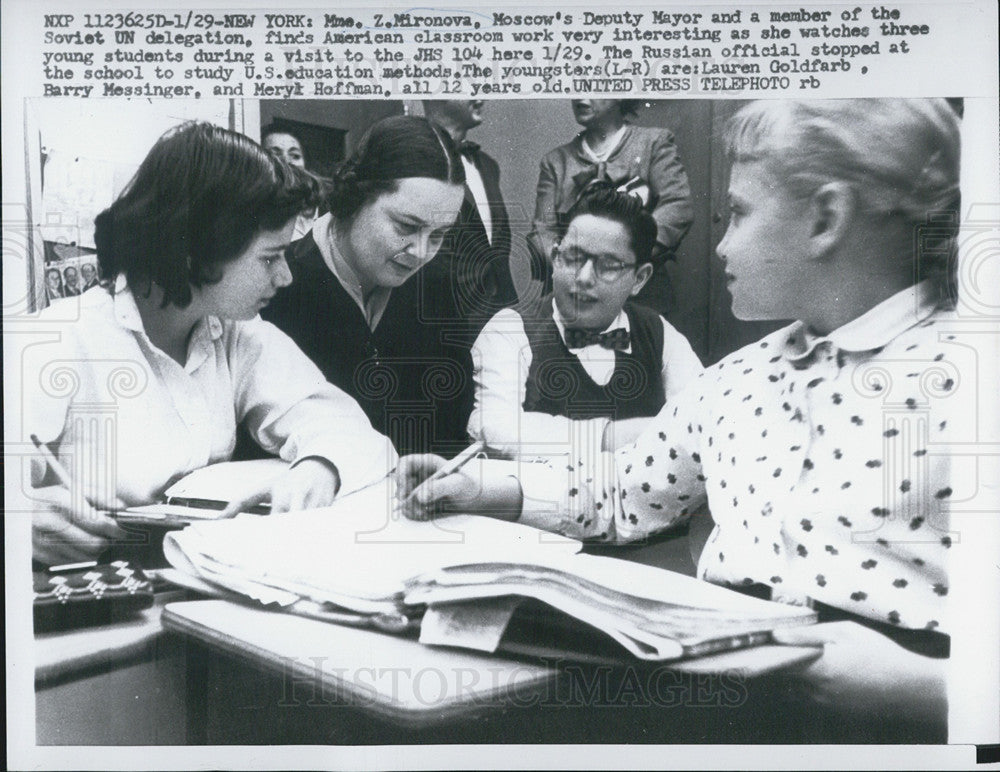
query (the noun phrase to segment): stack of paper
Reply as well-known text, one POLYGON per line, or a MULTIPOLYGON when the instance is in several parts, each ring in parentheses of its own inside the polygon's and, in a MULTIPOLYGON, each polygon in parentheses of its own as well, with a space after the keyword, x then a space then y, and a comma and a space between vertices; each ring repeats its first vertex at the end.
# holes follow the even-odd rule
POLYGON ((291 606, 302 599, 329 604, 363 614, 397 613, 402 607, 406 580, 418 575, 456 564, 505 562, 530 564, 545 560, 547 556, 575 553, 581 548, 579 542, 524 526, 483 517, 453 516, 425 522, 408 521, 396 511, 393 485, 387 480, 346 497, 325 508, 263 517, 242 514, 233 520, 197 523, 166 537, 163 550, 173 566, 211 584, 269 603, 291 606))
POLYGON ((329 621, 374 625, 395 632, 412 627, 425 611, 421 641, 495 651, 523 601, 541 602, 540 624, 571 622, 570 639, 591 627, 642 660, 668 661, 765 643, 774 628, 816 621, 811 610, 757 600, 674 572, 612 558, 577 554, 579 542, 520 525, 477 516, 452 516, 424 522, 409 521, 397 513, 392 485, 386 480, 321 509, 263 517, 244 514, 233 520, 196 523, 165 538, 165 554, 174 566, 208 585, 329 621))
MULTIPOLYGON (((809 609, 767 602, 670 571, 608 557, 549 554, 534 564, 471 564, 449 567, 410 580, 405 600, 408 604, 425 604, 437 609, 445 604, 467 604, 474 599, 492 599, 510 597, 533 598, 607 634, 637 658, 664 661, 702 655, 767 642, 773 629, 816 622, 816 614, 809 609)), ((449 625, 458 627, 457 605, 449 615, 449 625)))

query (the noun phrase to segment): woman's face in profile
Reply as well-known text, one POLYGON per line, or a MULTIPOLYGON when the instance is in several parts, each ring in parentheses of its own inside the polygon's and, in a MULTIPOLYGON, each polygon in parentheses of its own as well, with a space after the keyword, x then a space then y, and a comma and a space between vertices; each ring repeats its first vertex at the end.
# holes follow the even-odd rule
POLYGON ((396 191, 383 194, 357 212, 337 243, 344 257, 357 274, 364 290, 369 291, 377 287, 393 288, 401 285, 438 252, 445 233, 455 221, 464 196, 464 186, 424 177, 398 179, 396 191))

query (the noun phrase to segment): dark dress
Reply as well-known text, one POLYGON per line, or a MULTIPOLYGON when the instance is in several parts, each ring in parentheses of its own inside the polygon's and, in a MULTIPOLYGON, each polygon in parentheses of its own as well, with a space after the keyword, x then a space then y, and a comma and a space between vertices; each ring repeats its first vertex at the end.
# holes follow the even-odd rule
POLYGON ((317 365, 328 380, 356 399, 377 430, 389 436, 400 454, 431 452, 450 457, 468 445, 466 429, 474 398, 469 336, 453 304, 453 294, 434 284, 424 268, 392 292, 376 329, 372 332, 361 310, 328 268, 311 233, 291 245, 288 257, 294 283, 280 290, 261 315, 287 333, 317 365))

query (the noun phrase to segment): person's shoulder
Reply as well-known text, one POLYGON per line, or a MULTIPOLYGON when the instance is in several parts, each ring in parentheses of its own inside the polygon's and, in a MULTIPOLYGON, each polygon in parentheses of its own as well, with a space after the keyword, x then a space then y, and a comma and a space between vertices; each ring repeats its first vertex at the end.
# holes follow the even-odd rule
POLYGON ((725 356, 717 362, 706 369, 706 373, 718 374, 733 370, 738 366, 751 367, 757 364, 778 362, 782 357, 782 352, 789 339, 802 325, 798 322, 794 322, 775 331, 752 343, 748 344, 725 356))
POLYGON ((294 345, 290 337, 276 325, 258 315, 251 319, 243 320, 221 319, 215 319, 210 323, 219 325, 221 331, 220 338, 225 346, 230 352, 237 353, 249 351, 257 352, 268 347, 294 345))
POLYGON ((298 272, 311 272, 316 271, 325 266, 319 247, 316 242, 311 230, 304 235, 290 244, 285 253, 293 276, 298 272))
POLYGON ((489 172, 498 173, 500 168, 497 160, 484 150, 481 147, 477 152, 477 159, 481 167, 485 167, 489 172))
POLYGON ((97 286, 85 292, 52 301, 47 307, 37 314, 38 321, 53 325, 68 324, 98 325, 114 321, 114 301, 109 291, 101 287, 97 286))
POLYGON ((629 136, 627 141, 651 146, 656 145, 675 144, 674 134, 669 129, 662 127, 653 127, 629 125, 629 136))
POLYGON ((515 328, 523 325, 524 321, 521 311, 510 307, 499 310, 487 323, 487 326, 493 328, 515 328))
POLYGON ((667 324, 665 318, 655 310, 633 300, 629 300, 623 305, 623 310, 628 314, 644 321, 649 324, 667 324))
MULTIPOLYGON (((89 359, 93 357, 112 356, 120 347, 122 339, 131 333, 116 318, 113 299, 107 290, 100 287, 77 296, 56 300, 32 318, 30 328, 33 332, 54 333, 51 340, 45 340, 45 350, 52 351, 51 346, 56 346, 62 357, 89 359)), ((25 336, 26 340, 33 336, 25 336)))
POLYGON ((558 146, 547 152, 543 157, 542 162, 551 164, 560 165, 564 164, 569 159, 573 157, 577 154, 580 142, 579 134, 566 143, 558 146))

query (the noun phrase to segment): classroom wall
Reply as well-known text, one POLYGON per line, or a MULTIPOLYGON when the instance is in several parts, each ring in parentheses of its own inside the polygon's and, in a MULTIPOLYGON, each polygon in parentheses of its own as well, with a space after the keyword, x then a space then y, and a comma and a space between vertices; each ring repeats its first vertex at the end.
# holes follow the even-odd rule
POLYGON ((262 127, 272 122, 275 117, 285 118, 347 131, 346 142, 346 153, 352 152, 367 128, 377 121, 389 116, 403 114, 403 105, 400 101, 380 102, 361 100, 260 100, 260 122, 262 127))

